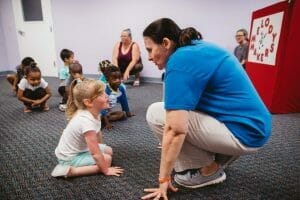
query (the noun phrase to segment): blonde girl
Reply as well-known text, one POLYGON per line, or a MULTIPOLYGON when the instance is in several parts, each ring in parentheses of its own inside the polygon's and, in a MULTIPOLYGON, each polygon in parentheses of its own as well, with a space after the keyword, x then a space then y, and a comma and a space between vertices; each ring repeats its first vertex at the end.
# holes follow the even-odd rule
POLYGON ((61 137, 58 145, 55 151, 59 164, 54 169, 51 174, 52 176, 57 177, 61 176, 70 177, 88 175, 99 173, 103 173, 105 175, 112 175, 119 176, 123 173, 123 169, 119 167, 112 167, 111 165, 113 152, 112 148, 102 143, 101 122, 99 114, 102 109, 107 109, 109 106, 108 98, 104 91, 105 87, 99 80, 88 80, 82 81, 74 80, 71 84, 70 92, 66 114, 67 118, 70 120, 61 137))

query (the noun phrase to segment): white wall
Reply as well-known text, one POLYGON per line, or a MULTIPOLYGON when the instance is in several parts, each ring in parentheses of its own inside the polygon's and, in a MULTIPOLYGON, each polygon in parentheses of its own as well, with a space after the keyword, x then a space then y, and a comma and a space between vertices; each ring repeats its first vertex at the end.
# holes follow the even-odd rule
MULTIPOLYGON (((120 40, 120 34, 123 29, 127 28, 131 28, 134 40, 139 44, 141 49, 143 62, 145 67, 142 73, 142 77, 160 77, 161 74, 153 64, 147 60, 147 55, 144 46, 142 35, 144 28, 153 21, 161 17, 169 17, 176 21, 181 28, 192 26, 198 29, 203 35, 206 40, 216 43, 231 51, 236 44, 234 37, 236 29, 245 28, 249 29, 252 12, 256 10, 270 5, 280 1, 276 0, 201 0, 154 0, 150 1, 134 0, 128 0, 124 1, 116 0, 51 0, 56 50, 59 65, 63 64, 59 57, 60 50, 64 48, 69 48, 75 52, 75 56, 83 65, 85 74, 97 74, 97 67, 100 60, 107 59, 111 59, 112 50, 115 43, 120 40)), ((12 47, 6 45, 6 49, 8 59, 8 64, 13 67, 21 61, 12 61, 12 58, 16 58, 17 47, 12 37, 17 31, 10 28, 9 31, 6 30, 10 24, 9 13, 5 13, 5 19, 2 19, 2 11, 7 12, 11 10, 11 0, 0 0, 0 7, 1 19, 4 32, 10 32, 15 31, 11 36, 6 33, 4 33, 5 39, 1 40, 1 32, 0 35, 0 43, 5 40, 7 45, 12 43, 12 47), (16 50, 13 53, 11 49, 16 50), (6 8, 2 8, 4 4, 6 8), (8 6, 8 11, 5 11, 8 6)), ((0 59, 0 67, 2 62, 0 59)))
POLYGON ((6 71, 15 70, 15 68, 21 61, 21 59, 19 55, 17 38, 17 34, 13 13, 12 4, 11 0, 0 0, 0 54, 0 72, 2 71, 6 71))
POLYGON ((259 9, 277 2, 274 0, 231 0, 224 1, 220 0, 156 0, 151 1, 131 0, 122 1, 116 0, 105 1, 103 0, 90 0, 86 1, 78 0, 58 0, 52 2, 54 28, 56 40, 57 56, 62 48, 71 48, 75 53, 75 57, 84 65, 84 73, 93 74, 97 74, 97 65, 100 60, 105 59, 111 59, 112 50, 115 42, 119 41, 121 31, 125 28, 131 28, 133 34, 133 38, 140 46, 145 67, 142 72, 142 76, 147 77, 160 77, 160 73, 155 66, 147 60, 147 55, 144 46, 142 35, 144 28, 155 19, 162 17, 168 17, 174 19, 180 27, 194 26, 201 32, 206 40, 212 41, 232 51, 236 43, 234 37, 236 30, 242 27, 249 29, 250 25, 252 11, 259 9))

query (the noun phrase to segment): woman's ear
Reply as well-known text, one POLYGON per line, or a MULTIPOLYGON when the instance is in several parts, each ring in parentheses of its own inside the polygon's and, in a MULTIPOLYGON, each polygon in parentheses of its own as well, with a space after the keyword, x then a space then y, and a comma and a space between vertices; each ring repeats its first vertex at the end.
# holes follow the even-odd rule
POLYGON ((171 44, 171 40, 165 37, 164 36, 162 43, 163 47, 167 48, 168 50, 170 48, 171 44))
POLYGON ((168 38, 165 37, 164 39, 163 37, 162 46, 168 50, 169 50, 173 51, 175 44, 173 41, 168 38))

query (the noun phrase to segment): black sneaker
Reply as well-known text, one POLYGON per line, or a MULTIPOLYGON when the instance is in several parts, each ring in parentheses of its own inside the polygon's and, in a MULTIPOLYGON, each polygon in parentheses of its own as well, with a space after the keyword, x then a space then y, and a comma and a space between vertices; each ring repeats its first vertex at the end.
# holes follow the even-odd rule
POLYGON ((222 168, 219 168, 215 173, 209 176, 202 176, 199 170, 190 170, 186 172, 188 173, 182 174, 177 173, 174 177, 174 181, 178 184, 184 187, 191 188, 198 188, 206 186, 223 182, 226 178, 226 175, 222 168))

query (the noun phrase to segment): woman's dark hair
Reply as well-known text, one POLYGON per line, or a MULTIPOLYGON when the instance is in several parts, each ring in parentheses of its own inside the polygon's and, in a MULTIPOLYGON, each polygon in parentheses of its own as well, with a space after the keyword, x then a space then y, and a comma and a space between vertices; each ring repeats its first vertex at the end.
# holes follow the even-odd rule
POLYGON ((38 66, 37 67, 37 63, 34 62, 29 65, 25 67, 24 71, 24 75, 26 76, 31 72, 37 72, 41 73, 41 72, 38 66))
POLYGON ((26 57, 22 59, 21 64, 24 66, 28 66, 32 63, 35 62, 33 58, 31 57, 26 57))
POLYGON ((179 39, 179 46, 183 46, 190 45, 192 40, 199 40, 203 39, 202 35, 194 28, 193 27, 190 27, 183 29, 181 32, 179 39))
POLYGON ((163 42, 163 38, 167 38, 171 40, 176 44, 175 48, 188 45, 191 44, 191 40, 202 39, 202 35, 195 29, 191 27, 186 29, 181 30, 177 24, 172 20, 168 18, 162 18, 153 22, 149 25, 147 26, 143 32, 143 36, 146 37, 150 37, 155 43, 160 44, 163 42))

